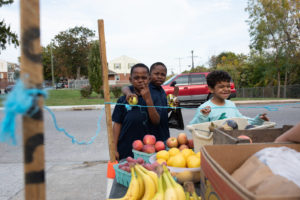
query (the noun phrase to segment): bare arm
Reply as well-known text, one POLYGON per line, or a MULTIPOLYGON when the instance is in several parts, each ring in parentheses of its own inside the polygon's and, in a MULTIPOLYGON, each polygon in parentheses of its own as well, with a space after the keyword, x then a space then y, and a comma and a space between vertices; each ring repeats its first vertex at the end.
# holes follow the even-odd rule
MULTIPOLYGON (((153 103, 150 91, 148 85, 145 85, 143 89, 142 89, 140 93, 141 93, 142 96, 145 101, 147 106, 154 106, 154 103, 153 103)), ((147 107, 147 108, 151 122, 153 123, 151 124, 158 125, 160 122, 160 117, 155 107, 147 107)))
POLYGON ((275 143, 284 142, 295 142, 300 143, 300 123, 299 123, 292 128, 287 131, 280 136, 276 138, 275 143))
POLYGON ((137 99, 137 95, 131 92, 131 91, 128 86, 124 86, 122 89, 122 93, 126 96, 126 101, 129 102, 129 99, 135 96, 137 99))
POLYGON ((119 153, 117 148, 119 136, 121 131, 122 124, 114 122, 113 127, 114 145, 115 143, 115 155, 117 160, 119 160, 119 153))

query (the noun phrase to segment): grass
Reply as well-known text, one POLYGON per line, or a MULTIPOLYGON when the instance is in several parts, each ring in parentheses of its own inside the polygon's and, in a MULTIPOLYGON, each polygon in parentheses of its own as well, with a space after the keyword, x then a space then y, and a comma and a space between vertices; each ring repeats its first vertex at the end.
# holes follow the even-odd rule
MULTIPOLYGON (((48 90, 48 99, 46 99, 45 104, 45 105, 50 106, 72 105, 91 105, 102 104, 104 103, 104 99, 99 97, 97 94, 93 92, 90 98, 82 98, 79 90, 62 89, 60 90, 48 90)), ((117 99, 115 98, 111 98, 111 102, 116 102, 117 99)))

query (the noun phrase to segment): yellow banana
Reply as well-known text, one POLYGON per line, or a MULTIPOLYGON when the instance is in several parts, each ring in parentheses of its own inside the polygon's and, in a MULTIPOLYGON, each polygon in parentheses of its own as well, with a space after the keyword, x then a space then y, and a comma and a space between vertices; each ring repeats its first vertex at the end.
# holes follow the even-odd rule
POLYGON ((152 171, 146 169, 142 166, 140 165, 136 166, 138 167, 145 173, 150 176, 155 184, 155 188, 158 188, 158 177, 156 173, 152 171))
POLYGON ((151 200, 164 200, 164 194, 163 185, 163 181, 162 174, 159 174, 158 177, 158 187, 157 192, 153 199, 151 200))
POLYGON ((144 182, 141 176, 137 175, 137 179, 139 184, 139 192, 138 199, 141 199, 143 196, 145 192, 145 187, 144 182))
POLYGON ((124 197, 115 199, 106 199, 109 200, 140 200, 138 199, 139 189, 139 184, 137 179, 135 175, 135 172, 133 167, 131 167, 131 180, 128 188, 126 193, 124 197))
POLYGON ((177 194, 175 189, 173 187, 166 173, 163 173, 163 179, 166 184, 166 188, 165 192, 164 197, 165 200, 178 200, 177 198, 177 194))
POLYGON ((185 200, 186 198, 184 190, 182 186, 176 182, 172 176, 171 175, 166 166, 164 164, 163 168, 164 166, 164 172, 168 177, 172 185, 175 190, 177 195, 177 199, 180 200, 185 200))
POLYGON ((190 193, 189 192, 185 192, 185 194, 186 200, 190 200, 190 193))
POLYGON ((142 200, 151 200, 155 195, 156 191, 156 187, 152 179, 149 175, 144 173, 140 168, 140 166, 139 168, 137 164, 135 167, 135 168, 138 175, 139 176, 141 176, 144 182, 145 190, 144 194, 142 198, 142 200))
POLYGON ((194 200, 199 200, 200 199, 198 195, 197 195, 195 191, 192 193, 192 198, 193 196, 194 200))

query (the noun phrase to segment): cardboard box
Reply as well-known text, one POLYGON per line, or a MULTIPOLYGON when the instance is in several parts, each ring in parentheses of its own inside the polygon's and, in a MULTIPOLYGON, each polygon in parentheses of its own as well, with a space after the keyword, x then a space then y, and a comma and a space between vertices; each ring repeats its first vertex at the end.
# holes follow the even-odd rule
POLYGON ((239 130, 226 131, 221 129, 215 128, 213 134, 213 144, 230 144, 245 143, 249 143, 249 140, 245 139, 241 139, 237 138, 238 136, 243 135, 250 137, 253 143, 261 143, 274 142, 275 139, 282 134, 294 126, 286 125, 285 125, 281 128, 271 128, 267 129, 239 130))
POLYGON ((300 144, 279 144, 269 143, 267 144, 248 144, 226 145, 206 145, 201 148, 201 180, 200 188, 202 199, 213 199, 236 200, 242 199, 259 200, 269 200, 273 199, 277 200, 288 199, 299 199, 299 197, 288 196, 288 193, 286 197, 278 196, 256 196, 241 185, 237 181, 232 178, 231 174, 237 169, 251 156, 258 151, 264 148, 269 147, 275 147, 286 146, 300 152, 300 144))

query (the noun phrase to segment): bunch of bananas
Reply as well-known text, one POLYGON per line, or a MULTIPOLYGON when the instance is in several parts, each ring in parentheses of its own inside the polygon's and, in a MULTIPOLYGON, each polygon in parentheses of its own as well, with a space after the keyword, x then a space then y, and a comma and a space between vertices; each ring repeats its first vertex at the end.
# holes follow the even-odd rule
POLYGON ((167 94, 167 100, 170 107, 175 107, 175 104, 176 98, 173 94, 169 94, 168 96, 167 94))
POLYGON ((185 182, 184 184, 184 188, 186 199, 187 200, 201 200, 201 196, 200 198, 195 191, 194 184, 193 182, 185 182))
MULTIPOLYGON (((131 181, 128 188, 127 192, 124 197, 117 199, 120 200, 191 200, 191 198, 187 198, 184 190, 182 186, 175 181, 171 175, 168 169, 165 165, 159 165, 157 168, 157 173, 148 170, 138 164, 133 165, 135 166, 131 166, 131 181)), ((196 199, 193 200, 199 200, 198 198, 196 199)), ((111 198, 107 200, 112 200, 111 198)))

